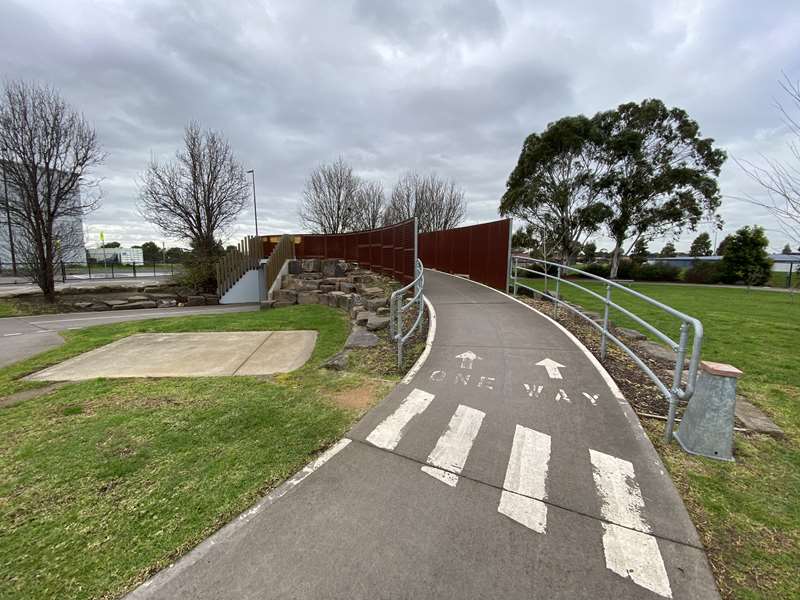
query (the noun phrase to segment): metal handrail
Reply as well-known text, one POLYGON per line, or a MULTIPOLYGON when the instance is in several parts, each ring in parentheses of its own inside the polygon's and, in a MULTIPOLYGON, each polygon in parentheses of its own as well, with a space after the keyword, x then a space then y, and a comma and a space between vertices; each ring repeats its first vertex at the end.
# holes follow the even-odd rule
POLYGON ((423 289, 424 285, 424 267, 422 261, 417 259, 415 263, 415 277, 413 281, 392 293, 389 300, 390 310, 390 336, 397 344, 397 359, 398 369, 402 368, 403 354, 403 346, 420 324, 424 311, 423 289), (402 313, 409 309, 415 303, 419 305, 418 312, 415 323, 403 334, 402 313), (403 304, 405 293, 413 287, 415 293, 408 302, 403 304))
POLYGON ((520 287, 539 294, 553 301, 554 317, 558 317, 558 307, 562 306, 583 319, 601 332, 600 354, 603 361, 606 356, 607 340, 611 340, 627 354, 653 382, 669 402, 669 410, 664 438, 667 443, 672 437, 678 400, 688 401, 694 393, 704 333, 702 323, 698 320, 656 300, 618 283, 569 266, 539 259, 514 256, 512 267, 512 278, 514 296, 520 287), (634 351, 608 330, 609 308, 614 308, 669 345, 676 355, 671 387, 660 379, 634 351), (612 301, 611 295, 614 288, 657 307, 680 321, 680 332, 678 342, 629 310, 612 301), (560 285, 563 282, 601 301, 604 305, 604 313, 601 325, 560 298, 560 285), (518 274, 520 270, 555 281, 556 287, 554 295, 545 290, 538 290, 519 282, 518 274), (564 271, 571 272, 604 284, 606 289, 605 296, 561 276, 564 271), (687 352, 690 326, 693 330, 693 336, 687 381, 684 388, 681 381, 687 352), (520 266, 520 262, 531 263, 540 266, 541 270, 520 266), (558 270, 555 276, 548 273, 548 267, 554 267, 558 270))

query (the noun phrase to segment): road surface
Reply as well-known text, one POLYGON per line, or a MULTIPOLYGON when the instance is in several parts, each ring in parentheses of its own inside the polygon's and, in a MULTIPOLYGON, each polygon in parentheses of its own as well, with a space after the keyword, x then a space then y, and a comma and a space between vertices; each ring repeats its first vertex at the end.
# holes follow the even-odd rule
POLYGON ((463 279, 426 271, 426 295, 435 307, 437 326, 428 359, 338 443, 293 478, 176 563, 134 591, 128 599, 297 598, 576 599, 719 598, 695 530, 669 477, 632 411, 608 376, 573 338, 552 321, 504 295, 463 279))
POLYGON ((226 306, 186 307, 97 312, 85 312, 62 314, 50 314, 33 316, 0 318, 0 368, 62 344, 64 340, 57 332, 68 329, 79 329, 95 325, 165 317, 225 312, 236 312, 257 310, 259 305, 232 305, 226 306))

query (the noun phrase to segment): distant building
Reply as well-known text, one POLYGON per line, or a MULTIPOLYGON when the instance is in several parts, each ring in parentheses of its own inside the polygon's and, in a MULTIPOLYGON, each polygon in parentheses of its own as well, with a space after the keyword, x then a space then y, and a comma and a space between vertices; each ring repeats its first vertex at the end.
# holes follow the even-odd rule
MULTIPOLYGON (((23 237, 19 227, 12 224, 10 233, 9 229, 9 221, 6 200, 12 207, 15 203, 19 191, 7 180, 2 161, 0 161, 0 177, 3 177, 0 181, 0 270, 9 270, 12 266, 12 243, 14 246, 16 262, 20 268, 24 267, 25 258, 20 251, 23 237)), ((84 250, 83 222, 81 216, 71 216, 55 220, 54 224, 55 228, 64 230, 64 239, 69 239, 69 244, 63 245, 61 258, 66 263, 86 264, 86 258, 84 250)))
MULTIPOLYGON (((658 257, 650 258, 647 262, 651 264, 665 264, 682 269, 691 267, 694 261, 715 262, 722 260, 722 256, 713 255, 715 256, 705 256, 695 257, 687 256, 665 257, 666 258, 658 257)), ((800 262, 800 254, 772 254, 768 257, 773 261, 772 272, 783 272, 787 273, 791 270, 797 273, 800 262)))
POLYGON ((86 259, 93 263, 101 263, 105 262, 110 263, 128 265, 144 265, 142 248, 122 247, 114 248, 86 248, 86 259))

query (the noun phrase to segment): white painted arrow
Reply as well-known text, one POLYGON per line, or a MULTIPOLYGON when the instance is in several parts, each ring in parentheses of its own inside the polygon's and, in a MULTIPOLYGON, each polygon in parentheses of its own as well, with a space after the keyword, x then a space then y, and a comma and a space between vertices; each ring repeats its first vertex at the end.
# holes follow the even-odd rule
POLYGON ((456 356, 457 359, 461 359, 461 363, 460 368, 465 369, 471 370, 473 361, 477 359, 478 361, 483 359, 471 351, 466 351, 456 356))
POLYGON ((565 366, 549 358, 546 358, 536 363, 536 365, 545 367, 548 375, 551 379, 562 379, 562 376, 559 370, 561 368, 565 368, 565 366))

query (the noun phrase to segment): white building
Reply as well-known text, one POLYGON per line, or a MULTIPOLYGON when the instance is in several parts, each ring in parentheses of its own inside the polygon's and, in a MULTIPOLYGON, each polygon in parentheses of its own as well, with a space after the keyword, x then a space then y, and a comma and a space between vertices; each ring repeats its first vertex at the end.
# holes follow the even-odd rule
MULTIPOLYGON (((12 266, 12 245, 14 250, 13 254, 18 266, 24 270, 23 237, 19 227, 13 224, 9 229, 9 213, 7 209, 8 205, 14 206, 17 190, 7 179, 2 169, 0 183, 0 271, 10 270, 12 266)), ((54 228, 56 232, 60 231, 65 242, 61 250, 63 263, 86 264, 86 258, 84 250, 83 222, 81 216, 70 216, 54 220, 54 228)), ((56 233, 56 241, 59 241, 59 234, 56 233)), ((4 166, 0 160, 0 169, 4 166)))
POLYGON ((130 265, 144 265, 142 248, 122 247, 115 248, 86 248, 86 258, 92 262, 101 263, 105 262, 117 264, 130 265))

